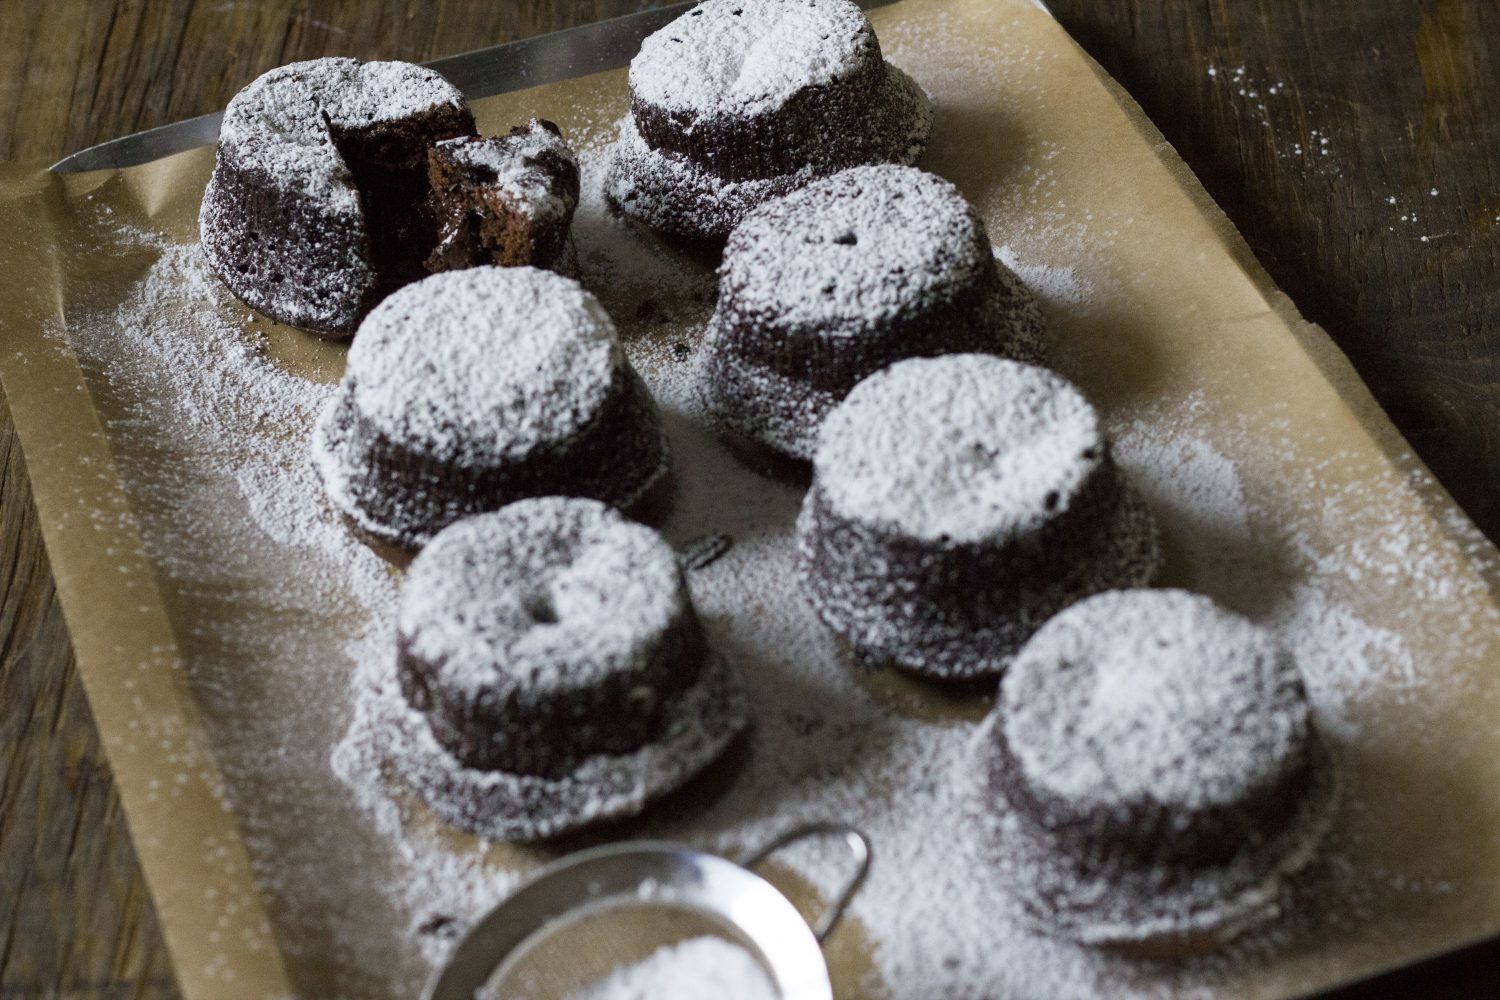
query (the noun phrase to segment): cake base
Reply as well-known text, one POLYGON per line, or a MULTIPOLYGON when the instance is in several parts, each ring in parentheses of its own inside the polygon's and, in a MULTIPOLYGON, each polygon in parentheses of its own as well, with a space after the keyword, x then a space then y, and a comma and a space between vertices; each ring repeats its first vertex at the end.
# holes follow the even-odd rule
MULTIPOLYGON (((355 417, 344 404, 314 425, 312 451, 316 474, 320 476, 328 500, 356 536, 384 555, 410 555, 421 549, 440 527, 483 510, 458 507, 456 499, 429 489, 414 491, 394 506, 410 508, 400 520, 378 514, 358 498, 357 484, 361 483, 357 455, 355 417)), ((638 479, 624 495, 606 500, 621 511, 644 519, 661 517, 669 502, 672 487, 666 430, 658 428, 660 460, 654 469, 638 479)), ((627 407, 646 405, 638 398, 647 391, 638 383, 636 399, 624 403, 627 407)), ((505 504, 499 501, 485 509, 497 509, 505 504)), ((560 485, 556 493, 569 492, 560 485)))
MULTIPOLYGON (((720 427, 757 442, 792 461, 809 463, 816 452, 820 425, 857 382, 892 362, 875 363, 870 371, 836 388, 820 387, 804 376, 791 376, 760 359, 753 360, 731 348, 721 348, 715 341, 729 341, 733 335, 717 309, 709 321, 696 375, 707 398, 712 419, 720 427)), ((904 357, 923 357, 966 352, 990 353, 1025 363, 1043 365, 1048 359, 1044 318, 1035 296, 1015 275, 1003 269, 998 273, 999 286, 975 311, 953 322, 969 328, 942 342, 923 345, 904 357)))
MULTIPOLYGON (((1122 481, 1118 508, 1107 524, 1096 526, 1085 547, 1067 553, 1069 558, 1047 568, 1057 570, 1062 579, 1042 579, 1002 617, 981 626, 963 622, 945 622, 942 614, 909 601, 901 603, 899 618, 891 615, 892 608, 851 595, 835 600, 823 599, 803 589, 819 618, 855 650, 857 663, 868 669, 894 668, 929 680, 970 684, 999 677, 1028 639, 1055 614, 1077 600, 1105 590, 1145 586, 1160 566, 1159 540, 1149 507, 1132 486, 1122 481)), ((802 551, 798 561, 808 567, 809 555, 802 551)), ((799 527, 799 537, 809 537, 811 532, 799 527)), ((816 570, 804 569, 804 579, 816 570)))
POLYGON ((1016 918, 1037 931, 1088 945, 1154 958, 1182 957, 1214 950, 1250 928, 1277 917, 1283 907, 1287 879, 1312 861, 1333 822, 1341 788, 1331 752, 1320 738, 1312 743, 1311 778, 1298 811, 1279 832, 1246 845, 1229 864, 1195 869, 1185 866, 1135 866, 1088 872, 1033 833, 1006 793, 1016 779, 1011 755, 993 753, 1000 713, 992 713, 971 739, 966 760, 969 766, 962 808, 966 845, 975 863, 993 876, 1016 918))
POLYGON ((410 707, 400 693, 393 661, 381 669, 366 715, 358 722, 368 727, 372 744, 398 777, 418 793, 436 815, 451 825, 488 840, 525 842, 553 838, 591 825, 636 816, 651 802, 682 787, 720 757, 750 723, 746 700, 733 671, 711 651, 704 660, 698 680, 667 703, 661 737, 630 753, 592 755, 560 777, 552 778, 466 768, 437 742, 424 716, 410 707))

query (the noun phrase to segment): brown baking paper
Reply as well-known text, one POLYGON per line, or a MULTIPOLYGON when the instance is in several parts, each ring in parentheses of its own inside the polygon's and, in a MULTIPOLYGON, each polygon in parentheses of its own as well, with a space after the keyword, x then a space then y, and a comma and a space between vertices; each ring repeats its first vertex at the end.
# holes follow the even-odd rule
MULTIPOLYGON (((1415 457, 1325 334, 1301 319, 1159 133, 1053 21, 1023 2, 907 0, 871 13, 888 55, 930 91, 938 113, 925 167, 953 180, 984 214, 994 241, 1043 296, 1058 346, 1056 363, 1098 403, 1121 440, 1176 431, 1231 466, 1250 531, 1231 538, 1156 497, 1168 560, 1161 582, 1205 590, 1255 615, 1309 580, 1354 623, 1349 650, 1378 634, 1401 648, 1410 676, 1342 674, 1351 740, 1334 735, 1348 787, 1333 839, 1363 895, 1336 918, 1308 918, 1216 963, 1106 963, 1094 985, 1278 997, 1340 982, 1500 931, 1500 750, 1495 552, 1415 457), (1206 559, 1253 564, 1279 586, 1247 591, 1201 569, 1206 559)), ((129 170, 60 177, 23 164, 0 167, 0 256, 10 287, 0 304, 0 373, 30 468, 42 528, 85 684, 183 992, 189 999, 410 995, 451 934, 493 898, 504 878, 581 843, 680 827, 626 826, 562 845, 486 848, 409 808, 415 824, 475 881, 466 912, 415 913, 380 890, 400 875, 388 836, 327 762, 348 724, 350 603, 287 540, 229 531, 248 517, 242 496, 202 509, 213 480, 214 448, 168 429, 237 419, 234 413, 164 412, 133 388, 151 363, 105 335, 167 248, 190 244, 213 152, 202 149, 129 170), (303 651, 298 671, 271 669, 287 648, 303 651)), ((486 132, 538 114, 559 122, 582 150, 599 150, 627 105, 623 70, 481 101, 475 107, 486 132)), ((665 366, 659 346, 692 345, 710 304, 627 280, 596 288, 642 367, 665 366)), ((325 384, 338 376, 343 350, 228 305, 221 310, 279 370, 325 384)), ((876 929, 853 920, 835 935, 828 950, 841 997, 882 996, 876 929)), ((881 676, 867 692, 902 712, 952 725, 983 714, 984 699, 956 699, 881 676)), ((683 816, 734 791, 732 765, 668 806, 683 816)), ((1042 995, 1064 992, 1040 965, 1031 986, 1042 995)), ((706 280, 709 264, 683 258, 681 268, 706 280)), ((997 923, 996 963, 1011 931, 997 923)), ((239 447, 233 428, 215 446, 239 447)))

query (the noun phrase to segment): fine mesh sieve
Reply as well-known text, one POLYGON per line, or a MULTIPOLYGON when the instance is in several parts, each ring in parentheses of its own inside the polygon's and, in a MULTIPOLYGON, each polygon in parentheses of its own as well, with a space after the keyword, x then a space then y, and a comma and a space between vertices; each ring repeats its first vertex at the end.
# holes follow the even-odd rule
POLYGON ((608 973, 613 967, 638 960, 661 946, 704 934, 724 938, 747 949, 758 961, 782 1000, 833 1000, 829 972, 821 947, 869 871, 871 847, 864 833, 841 823, 814 822, 790 828, 737 862, 680 844, 651 841, 627 842, 580 851, 545 867, 486 914, 456 946, 447 964, 436 973, 424 993, 426 1000, 459 1000, 563 997, 608 973), (800 841, 822 836, 840 837, 852 856, 851 873, 812 927, 783 892, 753 870, 782 849, 800 841))

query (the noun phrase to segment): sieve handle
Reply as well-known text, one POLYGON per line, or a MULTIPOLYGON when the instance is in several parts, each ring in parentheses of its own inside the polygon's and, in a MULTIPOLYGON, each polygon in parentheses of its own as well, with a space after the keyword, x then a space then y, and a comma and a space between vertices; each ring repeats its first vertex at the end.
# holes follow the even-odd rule
POLYGON ((871 865, 872 851, 870 840, 863 832, 847 824, 825 821, 815 821, 797 825, 777 835, 757 849, 752 851, 741 860, 740 865, 754 869, 776 853, 797 842, 819 836, 842 836, 855 862, 854 871, 834 897, 833 901, 811 927, 817 940, 821 945, 837 925, 855 894, 866 879, 871 865))

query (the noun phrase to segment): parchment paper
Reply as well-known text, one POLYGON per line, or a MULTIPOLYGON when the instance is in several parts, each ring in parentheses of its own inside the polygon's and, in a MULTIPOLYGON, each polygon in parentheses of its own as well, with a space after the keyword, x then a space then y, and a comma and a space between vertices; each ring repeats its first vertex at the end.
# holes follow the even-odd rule
MULTIPOLYGON (((921 165, 953 180, 983 212, 994 240, 1044 298, 1059 346, 1057 364, 1100 405, 1117 435, 1145 425, 1191 427, 1195 440, 1232 464, 1252 530, 1248 538, 1221 538, 1158 501, 1169 558, 1162 583, 1192 586, 1243 606, 1245 596, 1199 570, 1208 557, 1284 566, 1284 583, 1314 578, 1328 599, 1401 645, 1412 668, 1399 697, 1346 698, 1360 738, 1343 746, 1351 804, 1339 818, 1344 864, 1376 874, 1353 918, 1307 922, 1265 949, 1186 979, 1168 963, 1122 970, 1134 988, 1264 995, 1297 994, 1500 931, 1500 745, 1495 552, 1419 463, 1324 333, 1300 319, 1162 137, 1053 21, 1019 1, 907 0, 871 13, 887 53, 931 92, 938 112, 932 147, 921 165)), ((381 890, 396 852, 361 801, 329 771, 328 754, 348 726, 349 614, 289 540, 232 530, 255 514, 233 490, 189 525, 177 504, 213 485, 213 450, 196 437, 168 437, 146 399, 133 398, 123 374, 151 360, 116 354, 100 332, 150 277, 166 247, 189 245, 213 152, 203 149, 125 171, 58 177, 24 164, 0 167, 0 261, 10 286, 0 303, 0 373, 29 464, 41 523, 88 693, 185 997, 408 996, 427 967, 406 913, 381 890), (298 674, 266 668, 291 647, 307 660, 298 674)), ((535 113, 557 120, 580 147, 597 152, 627 104, 623 70, 478 102, 481 129, 500 130, 535 113)), ((646 368, 658 347, 692 343, 709 303, 682 290, 710 280, 708 263, 683 261, 684 283, 657 289, 626 281, 597 290, 646 368)), ((250 346, 290 374, 324 383, 337 379, 342 349, 225 306, 250 346)), ((871 931, 857 920, 833 938, 830 955, 842 997, 882 996, 871 931)), ((903 712, 954 722, 985 710, 883 677, 868 689, 903 712)), ((570 846, 492 850, 438 830, 460 863, 495 872, 521 870, 570 846)), ((674 806, 684 811, 723 792, 700 788, 674 806)), ((502 881, 476 881, 474 908, 502 881)), ((426 927, 438 944, 456 928, 426 927)))

